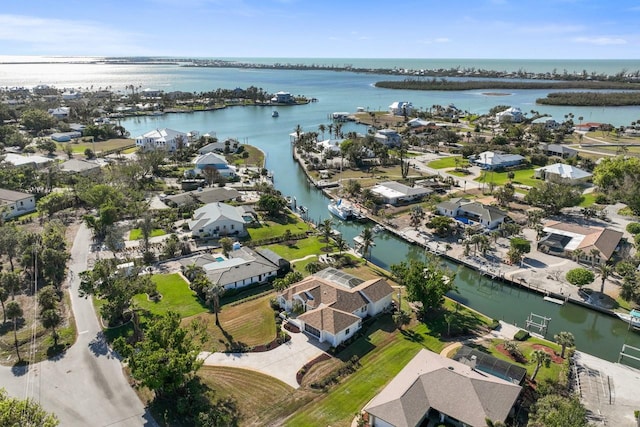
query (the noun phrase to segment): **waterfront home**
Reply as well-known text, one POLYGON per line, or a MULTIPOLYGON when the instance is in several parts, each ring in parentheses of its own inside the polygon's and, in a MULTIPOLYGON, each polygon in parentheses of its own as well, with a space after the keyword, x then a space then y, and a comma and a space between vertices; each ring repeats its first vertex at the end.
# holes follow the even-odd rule
POLYGON ((193 217, 187 224, 194 238, 216 238, 228 236, 235 236, 242 237, 247 235, 246 226, 247 222, 245 211, 242 207, 238 207, 219 202, 208 204, 200 208, 195 210, 193 217))
POLYGON ((412 114, 413 110, 413 106, 411 102, 401 101, 395 101, 388 107, 391 114, 395 116, 408 116, 412 114))
POLYGON ((70 108, 68 107, 60 107, 56 108, 48 109, 48 114, 57 119, 65 119, 69 117, 70 112, 70 108))
POLYGON ((340 146, 345 139, 325 139, 327 140, 320 141, 316 143, 316 147, 317 147, 319 151, 325 155, 332 155, 340 154, 341 150, 340 146))
POLYGON ((186 146, 188 143, 188 135, 182 132, 166 128, 162 129, 158 129, 152 130, 142 135, 135 137, 135 143, 138 148, 142 150, 157 149, 164 150, 168 152, 175 152, 179 142, 186 146))
POLYGON ((184 192, 179 194, 166 196, 163 201, 169 205, 175 207, 190 205, 194 204, 198 205, 221 202, 225 202, 234 200, 239 201, 241 198, 241 194, 236 189, 224 187, 212 187, 208 188, 199 188, 196 190, 184 192))
POLYGON ((501 123, 521 123, 524 119, 524 115, 520 108, 516 107, 511 107, 507 109, 496 114, 495 117, 496 122, 501 123))
POLYGON ((540 179, 551 182, 570 185, 575 185, 584 183, 591 179, 592 174, 576 167, 570 165, 558 163, 534 169, 534 177, 540 179))
POLYGON ((197 157, 193 160, 194 170, 186 172, 192 175, 202 175, 204 170, 209 167, 214 167, 220 174, 220 176, 227 178, 235 178, 237 175, 236 168, 228 163, 224 156, 213 152, 211 152, 197 157))
POLYGON ((523 156, 515 154, 508 154, 490 151, 486 151, 468 158, 474 164, 485 170, 495 170, 520 165, 525 159, 523 156))
POLYGON ((550 130, 556 130, 560 128, 561 125, 562 124, 551 118, 547 117, 540 117, 532 121, 532 124, 535 125, 543 126, 545 129, 550 130))
POLYGON ((198 154, 202 155, 207 154, 213 152, 219 153, 223 153, 225 149, 226 145, 225 142, 212 142, 198 149, 198 154))
POLYGON ((419 186, 410 186, 394 181, 387 181, 375 185, 370 191, 378 196, 379 196, 384 203, 396 205, 415 202, 432 193, 432 189, 419 186))
POLYGON ((505 422, 509 417, 514 415, 514 407, 520 395, 522 388, 518 385, 479 371, 468 366, 425 349, 422 349, 391 381, 388 385, 365 406, 364 410, 368 415, 370 427, 410 427, 427 425, 426 420, 434 420, 428 425, 444 423, 459 426, 485 427, 487 419, 497 422, 505 422))
POLYGON ((0 189, 0 213, 3 219, 10 219, 36 210, 35 196, 31 194, 5 189, 0 189))
POLYGON ((271 98, 271 102, 273 103, 280 104, 291 104, 295 103, 295 98, 289 92, 279 91, 271 98))
POLYGON ((539 147, 541 151, 550 156, 555 156, 563 158, 572 158, 577 156, 578 151, 572 148, 565 145, 557 144, 540 144, 539 147))
POLYGON ((380 314, 392 304, 393 288, 382 278, 366 281, 333 268, 327 268, 310 276, 291 286, 278 295, 277 300, 280 307, 293 315, 290 321, 302 330, 316 338, 321 342, 327 342, 335 347, 353 336, 361 327, 363 318, 380 314))
POLYGON ((290 271, 290 262, 267 249, 251 249, 237 245, 235 249, 229 252, 227 256, 220 254, 205 254, 180 260, 181 265, 185 268, 193 264, 202 267, 208 279, 213 283, 218 283, 228 290, 240 288, 259 283, 263 283, 277 276, 282 276, 290 271))
POLYGON ((537 243, 538 251, 572 259, 579 255, 577 261, 599 264, 603 264, 609 261, 619 249, 623 233, 612 229, 600 227, 590 227, 558 221, 549 221, 544 224, 543 231, 547 234, 537 243))
POLYGON ((377 141, 385 145, 386 146, 391 147, 399 145, 401 141, 401 135, 396 131, 392 129, 381 129, 375 132, 374 139, 377 141))
POLYGON ((507 213, 493 206, 483 204, 479 202, 470 200, 463 198, 454 198, 440 203, 435 207, 438 213, 455 219, 460 222, 466 225, 472 225, 479 224, 488 229, 495 229, 508 218, 507 213))

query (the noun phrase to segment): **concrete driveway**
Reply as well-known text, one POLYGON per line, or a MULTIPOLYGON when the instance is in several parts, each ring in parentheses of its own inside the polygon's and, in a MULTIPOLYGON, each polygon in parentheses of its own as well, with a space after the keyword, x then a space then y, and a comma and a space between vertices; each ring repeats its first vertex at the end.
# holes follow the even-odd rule
POLYGON ((269 351, 256 353, 217 353, 203 352, 199 355, 204 361, 204 366, 226 366, 254 370, 278 379, 294 388, 300 388, 295 377, 300 368, 313 359, 325 352, 330 346, 326 343, 321 343, 304 333, 288 333, 291 337, 290 341, 269 351))

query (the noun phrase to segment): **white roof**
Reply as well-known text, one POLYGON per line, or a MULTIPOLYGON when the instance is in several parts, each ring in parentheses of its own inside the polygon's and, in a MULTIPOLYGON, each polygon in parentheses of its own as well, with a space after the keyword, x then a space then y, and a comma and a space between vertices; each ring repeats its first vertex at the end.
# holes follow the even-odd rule
POLYGON ((205 165, 222 164, 226 165, 228 164, 224 156, 218 154, 213 152, 210 152, 197 157, 193 161, 194 164, 199 165, 205 165))
POLYGON ((490 151, 486 151, 477 155, 476 156, 476 162, 488 165, 498 165, 509 162, 516 161, 520 161, 525 160, 523 156, 515 154, 505 154, 497 153, 490 151))
POLYGON ((582 179, 587 178, 592 176, 592 174, 576 167, 569 165, 561 163, 557 163, 550 165, 546 166, 535 169, 536 172, 540 171, 544 171, 550 173, 558 175, 562 178, 571 179, 582 179))
POLYGON ((424 194, 428 194, 432 191, 430 189, 422 187, 410 187, 406 185, 393 181, 388 182, 384 182, 376 185, 370 190, 375 193, 379 194, 385 198, 392 199, 408 196, 414 196, 424 194))
POLYGON ((51 158, 35 155, 26 156, 13 153, 8 153, 4 155, 4 162, 10 163, 16 166, 19 166, 33 163, 38 164, 45 164, 51 162, 52 160, 51 158))
POLYGON ((181 136, 185 138, 186 142, 187 134, 182 132, 166 128, 158 129, 152 130, 142 135, 135 138, 136 139, 151 139, 159 141, 165 141, 175 140, 177 136, 181 136))

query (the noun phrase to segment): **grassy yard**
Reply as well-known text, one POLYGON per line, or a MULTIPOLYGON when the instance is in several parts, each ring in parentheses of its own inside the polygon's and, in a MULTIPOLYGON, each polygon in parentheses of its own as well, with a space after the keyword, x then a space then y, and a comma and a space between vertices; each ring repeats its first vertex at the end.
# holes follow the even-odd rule
POLYGON ((275 294, 272 293, 235 305, 223 305, 219 314, 220 326, 215 325, 215 316, 210 313, 201 313, 184 320, 188 322, 195 319, 201 320, 205 325, 210 339, 205 345, 206 349, 212 351, 223 351, 231 347, 243 345, 250 347, 269 343, 276 338, 276 328, 274 314, 269 302, 275 294))
POLYGON ((191 316, 208 311, 208 308, 203 305, 192 290, 189 287, 187 282, 177 273, 172 274, 152 275, 152 281, 156 284, 158 291, 163 297, 158 302, 150 301, 146 294, 134 296, 134 300, 138 307, 148 311, 155 315, 162 315, 170 311, 177 312, 182 318, 191 316))
POLYGON ((256 227, 249 227, 248 230, 251 240, 261 240, 281 236, 285 234, 286 230, 289 230, 293 235, 307 232, 311 227, 293 214, 288 214, 286 217, 279 221, 265 220, 261 221, 260 225, 256 227))
POLYGON ((62 152, 65 145, 70 145, 74 154, 84 154, 85 150, 88 148, 97 153, 129 146, 136 143, 133 139, 112 139, 105 141, 90 142, 68 143, 58 143, 58 151, 62 152))
POLYGON ((427 166, 434 169, 440 169, 453 168, 464 165, 469 163, 467 161, 463 160, 461 156, 452 156, 446 157, 440 159, 434 160, 428 163, 427 166), (456 164, 456 159, 458 159, 459 164, 456 164))
POLYGON ((252 166, 263 167, 265 159, 264 153, 256 147, 249 145, 244 145, 244 152, 250 153, 247 158, 242 157, 242 153, 239 155, 235 155, 227 156, 228 162, 237 166, 243 167, 244 166, 252 166))
POLYGON ((277 254, 288 260, 290 260, 302 258, 308 255, 317 255, 326 252, 324 249, 327 245, 319 236, 313 236, 307 238, 295 241, 294 244, 289 246, 282 243, 274 244, 266 246, 266 248, 271 250, 277 254))
MULTIPOLYGON (((525 185, 531 187, 537 186, 544 181, 533 178, 534 168, 530 168, 517 170, 513 171, 515 176, 512 182, 515 184, 525 185)), ((509 182, 508 173, 510 172, 500 172, 485 171, 474 181, 481 182, 487 182, 485 183, 493 182, 496 186, 501 186, 508 182, 509 182)))
MULTIPOLYGON (((142 239, 142 231, 140 228, 136 228, 131 230, 129 236, 129 240, 137 240, 142 239)), ((163 230, 161 229, 153 229, 151 233, 150 237, 155 237, 164 235, 167 233, 163 230)))
POLYGON ((588 207, 594 204, 597 194, 592 192, 593 193, 583 194, 583 198, 582 202, 577 206, 581 207, 588 207))

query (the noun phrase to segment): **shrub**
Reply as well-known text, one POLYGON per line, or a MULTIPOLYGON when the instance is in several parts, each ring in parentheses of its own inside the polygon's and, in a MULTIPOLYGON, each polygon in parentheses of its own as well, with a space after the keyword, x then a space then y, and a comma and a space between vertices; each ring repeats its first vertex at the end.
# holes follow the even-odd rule
POLYGON ((626 229, 630 234, 635 235, 640 233, 640 223, 636 222, 632 222, 627 225, 626 229))
POLYGON ((530 336, 529 332, 521 329, 514 335, 514 339, 519 341, 523 341, 527 340, 530 336))
POLYGON ((609 202, 608 198, 605 194, 599 193, 597 194, 596 195, 594 201, 597 204, 608 204, 609 202))
POLYGON ((496 330, 500 325, 499 321, 495 319, 493 319, 491 323, 488 327, 492 330, 496 330))

